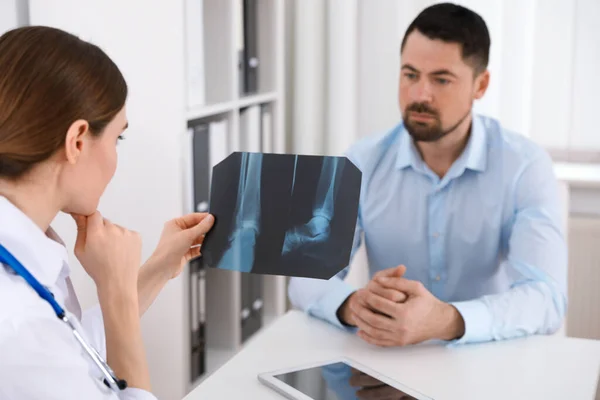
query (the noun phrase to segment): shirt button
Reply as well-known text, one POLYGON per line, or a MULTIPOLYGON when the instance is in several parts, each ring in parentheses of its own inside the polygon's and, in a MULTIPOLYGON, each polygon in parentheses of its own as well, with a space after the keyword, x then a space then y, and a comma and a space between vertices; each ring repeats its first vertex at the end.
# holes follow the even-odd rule
POLYGON ((435 278, 436 281, 440 281, 440 279, 441 279, 439 275, 438 274, 435 278))
POLYGON ((434 232, 432 236, 435 238, 438 238, 440 236, 439 232, 434 232))

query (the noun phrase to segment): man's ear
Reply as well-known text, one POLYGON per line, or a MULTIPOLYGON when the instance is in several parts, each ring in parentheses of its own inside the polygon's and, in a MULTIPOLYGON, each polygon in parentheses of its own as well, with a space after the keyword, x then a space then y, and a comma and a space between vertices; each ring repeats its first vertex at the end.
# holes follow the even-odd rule
POLYGON ((89 125, 87 121, 83 120, 77 120, 71 124, 66 134, 65 147, 65 154, 69 163, 74 164, 78 161, 84 146, 85 141, 89 135, 89 125))
POLYGON ((486 70, 477 76, 475 80, 475 89, 474 98, 478 100, 482 98, 487 90, 489 86, 490 79, 490 75, 489 70, 486 70))

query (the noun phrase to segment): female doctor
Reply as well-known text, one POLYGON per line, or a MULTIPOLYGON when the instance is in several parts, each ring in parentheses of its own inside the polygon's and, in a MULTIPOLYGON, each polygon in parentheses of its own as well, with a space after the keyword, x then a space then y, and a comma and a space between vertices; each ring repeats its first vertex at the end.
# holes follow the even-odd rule
POLYGON ((91 399, 153 399, 140 329, 140 318, 169 279, 176 277, 188 260, 199 255, 198 243, 212 226, 213 218, 206 214, 190 214, 166 223, 156 251, 140 269, 141 240, 139 235, 107 220, 97 210, 100 197, 114 174, 117 163, 116 147, 127 126, 126 108, 127 86, 118 68, 101 49, 62 31, 46 27, 26 27, 9 31, 0 37, 0 399, 91 399), (73 216, 78 229, 74 253, 96 285, 100 307, 82 314, 70 282, 67 250, 49 225, 60 211, 73 216))

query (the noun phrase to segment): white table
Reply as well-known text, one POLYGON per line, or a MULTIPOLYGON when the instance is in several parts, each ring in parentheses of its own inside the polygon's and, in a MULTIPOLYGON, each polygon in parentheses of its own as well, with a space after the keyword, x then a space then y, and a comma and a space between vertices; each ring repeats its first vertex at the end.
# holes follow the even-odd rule
POLYGON ((535 400, 564 399, 593 400, 600 371, 600 341, 596 341, 555 336, 533 336, 528 338, 450 348, 442 345, 427 344, 402 348, 381 348, 367 344, 356 336, 344 332, 335 327, 297 311, 290 311, 259 333, 235 356, 188 395, 184 400, 234 399, 283 400, 281 396, 261 384, 255 376, 261 372, 344 356, 353 359, 437 400, 510 400, 520 399, 535 400))

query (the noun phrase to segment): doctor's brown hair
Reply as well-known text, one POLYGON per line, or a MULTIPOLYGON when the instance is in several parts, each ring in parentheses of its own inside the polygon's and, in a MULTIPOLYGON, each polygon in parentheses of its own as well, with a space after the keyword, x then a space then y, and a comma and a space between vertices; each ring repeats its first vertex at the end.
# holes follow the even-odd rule
POLYGON ((81 118, 89 123, 91 135, 100 135, 106 126, 125 105, 128 90, 124 78, 116 65, 100 48, 73 35, 55 28, 39 26, 29 26, 8 31, 0 37, 0 178, 15 180, 21 178, 35 165, 50 158, 64 145, 67 131, 72 123, 81 118))

